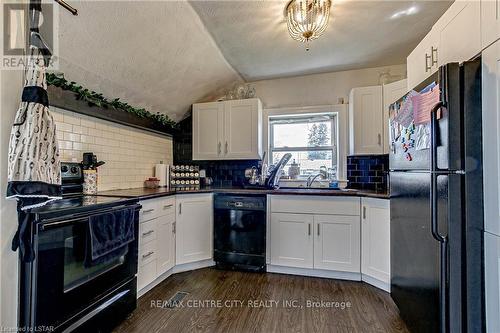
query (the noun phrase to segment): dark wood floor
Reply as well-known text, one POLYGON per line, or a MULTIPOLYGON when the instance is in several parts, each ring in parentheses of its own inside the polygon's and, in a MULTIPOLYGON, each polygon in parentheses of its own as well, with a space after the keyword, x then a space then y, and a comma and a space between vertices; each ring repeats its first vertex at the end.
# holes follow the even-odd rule
POLYGON ((365 283, 267 273, 265 274, 223 271, 207 268, 171 276, 138 300, 138 307, 128 319, 116 328, 115 332, 235 332, 239 333, 254 332, 392 332, 409 332, 399 316, 396 307, 388 294, 365 283), (307 306, 307 300, 318 302, 323 301, 346 302, 344 309, 332 307, 312 308, 307 306), (177 307, 171 308, 164 307, 169 299, 178 291, 189 293, 177 307), (160 304, 151 305, 159 300, 160 304), (352 307, 346 307, 348 301, 352 307), (278 301, 277 305, 269 302, 278 301), (288 304, 282 303, 289 300, 288 304))

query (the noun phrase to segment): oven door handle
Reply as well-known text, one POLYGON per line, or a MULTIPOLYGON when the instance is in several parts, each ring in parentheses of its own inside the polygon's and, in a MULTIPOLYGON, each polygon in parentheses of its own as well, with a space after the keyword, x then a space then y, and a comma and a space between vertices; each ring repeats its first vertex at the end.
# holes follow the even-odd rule
POLYGON ((42 231, 48 230, 53 228, 60 227, 67 225, 72 224, 78 221, 87 221, 91 217, 106 213, 108 213, 122 210, 126 208, 130 208, 132 207, 136 208, 140 205, 131 206, 123 205, 120 206, 95 212, 93 214, 87 215, 83 214, 79 214, 79 216, 71 215, 76 217, 68 219, 63 219, 59 218, 51 219, 44 220, 40 227, 42 231))

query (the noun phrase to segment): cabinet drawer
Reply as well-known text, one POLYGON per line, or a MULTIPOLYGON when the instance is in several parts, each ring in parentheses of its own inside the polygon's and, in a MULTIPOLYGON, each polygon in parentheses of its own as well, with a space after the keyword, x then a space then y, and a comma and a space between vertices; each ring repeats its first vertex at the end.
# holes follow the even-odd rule
POLYGON ((175 199, 174 197, 170 197, 166 199, 161 199, 158 203, 158 209, 160 216, 166 215, 175 214, 175 199))
POLYGON ((145 265, 149 263, 157 258, 156 247, 156 242, 149 242, 141 245, 139 251, 139 261, 138 265, 141 266, 145 265))
POLYGON ((162 216, 175 213, 175 197, 172 197, 143 200, 139 203, 143 206, 140 212, 140 223, 162 216))
POLYGON ((139 213, 139 219, 140 223, 153 219, 159 216, 158 202, 156 198, 151 200, 146 200, 139 202, 142 206, 142 208, 139 213))
POLYGON ((157 260, 153 260, 143 265, 138 268, 137 281, 138 279, 138 290, 140 290, 145 287, 156 279, 157 273, 157 260))
POLYGON ((154 219, 140 224, 139 229, 139 243, 141 246, 151 241, 156 239, 157 229, 157 219, 154 219))
POLYGON ((284 213, 320 214, 337 215, 345 215, 360 216, 360 198, 344 197, 333 197, 311 196, 284 196, 275 196, 271 196, 271 212, 284 213))

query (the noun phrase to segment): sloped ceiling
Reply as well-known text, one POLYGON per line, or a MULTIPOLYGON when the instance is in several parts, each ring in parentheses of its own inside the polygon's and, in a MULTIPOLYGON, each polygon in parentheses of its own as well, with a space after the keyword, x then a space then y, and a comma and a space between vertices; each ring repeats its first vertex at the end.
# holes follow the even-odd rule
POLYGON ((283 17, 286 0, 246 1, 144 1, 140 0, 126 1, 107 0, 87 1, 68 0, 80 12, 77 17, 60 8, 59 35, 60 71, 64 73, 67 79, 75 81, 110 98, 118 97, 132 105, 167 114, 175 120, 180 120, 190 108, 192 103, 214 99, 234 83, 254 80, 404 63, 407 55, 449 5, 451 1, 375 1, 333 0, 332 16, 329 27, 323 36, 311 44, 311 50, 307 53, 302 43, 290 40, 283 17), (415 6, 419 11, 414 15, 390 19, 393 14, 415 6))
POLYGON ((182 1, 68 1, 80 11, 77 17, 60 8, 59 41, 60 71, 64 73, 67 79, 75 81, 110 98, 119 97, 132 105, 167 114, 177 121, 189 110, 191 103, 208 99, 219 90, 242 80, 236 71, 229 65, 189 3, 182 1))
POLYGON ((303 44, 293 40, 288 35, 284 12, 288 0, 276 1, 190 1, 196 11, 212 35, 228 61, 245 79, 249 81, 307 74, 373 67, 406 63, 406 57, 453 1, 409 1, 381 0, 375 1, 333 0, 329 25, 323 36, 310 43, 311 50, 307 52, 303 44))

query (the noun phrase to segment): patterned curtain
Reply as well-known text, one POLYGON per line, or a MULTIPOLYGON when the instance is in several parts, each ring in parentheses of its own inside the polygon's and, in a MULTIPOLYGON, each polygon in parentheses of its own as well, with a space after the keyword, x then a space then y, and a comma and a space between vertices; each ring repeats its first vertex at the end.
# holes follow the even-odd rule
POLYGON ((34 260, 34 254, 31 244, 31 226, 33 222, 30 209, 42 206, 51 201, 61 199, 61 177, 59 153, 56 136, 55 123, 49 109, 45 69, 50 57, 50 52, 43 42, 38 30, 38 22, 41 9, 40 0, 30 2, 30 46, 25 73, 25 85, 23 89, 21 102, 10 135, 7 198, 18 200, 18 229, 12 242, 13 251, 20 249, 21 258, 26 261, 34 260))

